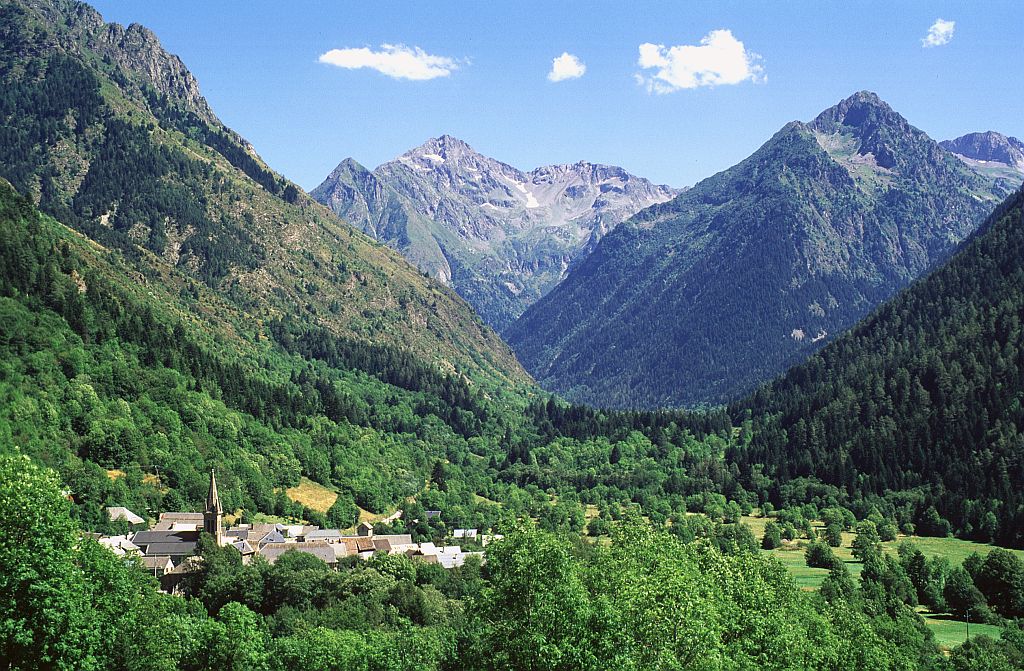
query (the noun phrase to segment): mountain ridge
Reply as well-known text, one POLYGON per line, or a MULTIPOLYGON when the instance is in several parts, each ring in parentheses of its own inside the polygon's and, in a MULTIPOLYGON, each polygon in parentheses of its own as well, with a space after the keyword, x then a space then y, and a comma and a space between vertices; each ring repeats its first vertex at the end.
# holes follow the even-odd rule
POLYGON ((575 401, 617 406, 688 405, 723 402, 780 373, 815 350, 951 252, 983 218, 987 207, 1008 191, 956 159, 870 92, 859 92, 824 111, 810 122, 790 122, 743 162, 701 182, 669 202, 646 209, 615 229, 559 286, 527 310, 505 333, 521 361, 542 385, 575 401))
POLYGON ((469 144, 448 134, 429 140, 370 171, 375 180, 352 168, 352 159, 345 159, 310 195, 365 232, 401 251, 412 263, 451 286, 472 304, 487 322, 500 329, 563 278, 568 269, 591 250, 600 238, 626 217, 648 205, 668 199, 678 191, 635 176, 618 167, 581 161, 524 171, 475 151, 469 144))
POLYGON ((963 161, 976 169, 990 172, 1011 179, 1024 179, 1024 142, 1014 137, 1007 136, 994 131, 987 131, 967 134, 952 140, 940 141, 941 146, 957 155, 963 161))
POLYGON ((747 482, 768 476, 767 481, 803 479, 856 496, 894 496, 904 502, 919 533, 940 536, 952 531, 962 537, 1017 546, 1023 542, 1024 505, 1017 485, 1024 475, 1019 451, 1024 362, 1019 348, 1024 279, 1024 187, 1001 203, 949 261, 920 279, 805 362, 729 408, 734 419, 750 419, 751 444, 732 448, 727 458, 737 463, 747 482))
POLYGON ((458 369, 517 384, 529 379, 508 348, 452 290, 425 278, 398 254, 348 226, 263 162, 251 145, 220 122, 200 94, 198 84, 179 59, 165 51, 149 29, 106 24, 92 7, 66 0, 0 3, 0 76, 4 81, 0 112, 9 122, 0 133, 0 174, 52 216, 103 245, 140 262, 151 253, 157 261, 228 298, 233 319, 250 319, 261 325, 287 314, 299 314, 337 335, 390 344, 409 350, 447 371, 458 369))

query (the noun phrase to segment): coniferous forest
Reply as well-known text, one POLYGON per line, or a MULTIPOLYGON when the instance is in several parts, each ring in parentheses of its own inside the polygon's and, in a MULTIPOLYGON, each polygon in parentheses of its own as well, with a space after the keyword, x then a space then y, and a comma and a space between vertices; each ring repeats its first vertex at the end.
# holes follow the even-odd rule
MULTIPOLYGON (((73 0, 0 0, 0 579, 0 669, 311 670, 835 669, 960 671, 1024 669, 1024 469, 1021 316, 1024 311, 1024 190, 967 170, 915 130, 908 145, 886 136, 893 117, 871 97, 857 93, 836 115, 866 109, 880 125, 860 125, 873 154, 933 186, 897 184, 889 194, 906 209, 871 208, 880 220, 942 231, 936 217, 956 216, 964 241, 931 239, 935 249, 900 266, 899 293, 873 285, 860 296, 896 295, 783 374, 727 404, 635 409, 573 403, 542 389, 462 297, 338 218, 264 163, 249 144, 215 117, 187 69, 144 27, 107 25, 93 8, 73 0), (101 542, 158 526, 161 514, 209 510, 213 471, 225 527, 321 530, 405 538, 421 547, 461 545, 468 558, 452 567, 381 547, 330 562, 295 547, 272 558, 203 532, 170 590, 138 553, 116 553, 101 542), (112 519, 109 507, 126 507, 144 520, 112 519)), ((749 181, 775 173, 777 138, 755 159, 635 218, 639 223, 685 212, 718 184, 750 206, 749 181)), ((819 131, 850 141, 845 121, 822 117, 806 128, 793 126, 787 155, 798 169, 819 131)), ((791 165, 781 172, 795 180, 773 194, 781 212, 809 212, 791 165)), ((845 193, 861 184, 816 148, 811 161, 845 193)), ((594 254, 646 233, 622 229, 594 254)), ((664 398, 664 387, 619 397, 664 398)), ((843 207, 865 206, 860 194, 843 207)))

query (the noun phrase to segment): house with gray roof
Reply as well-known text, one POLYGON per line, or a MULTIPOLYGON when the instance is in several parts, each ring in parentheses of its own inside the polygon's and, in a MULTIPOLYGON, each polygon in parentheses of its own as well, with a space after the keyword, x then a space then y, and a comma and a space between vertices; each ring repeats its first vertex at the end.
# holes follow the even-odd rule
POLYGON ((143 565, 153 576, 159 578, 164 574, 173 570, 174 566, 169 556, 147 556, 142 558, 143 565))
POLYGON ((150 530, 169 531, 186 531, 203 529, 204 521, 203 513, 175 512, 165 512, 160 514, 159 520, 150 530))
POLYGON ((292 550, 313 555, 324 561, 328 566, 333 567, 337 564, 338 557, 331 544, 324 542, 305 542, 303 543, 275 543, 269 544, 262 549, 260 553, 270 564, 274 564, 285 553, 292 550))
POLYGON ((341 532, 337 529, 317 529, 305 534, 304 538, 306 542, 312 542, 321 541, 331 543, 339 543, 342 537, 341 532))
POLYGON ((148 556, 168 556, 176 567, 186 558, 195 554, 195 549, 200 534, 199 530, 185 531, 163 530, 138 531, 131 537, 131 542, 140 548, 143 555, 148 556))
POLYGON ((240 526, 230 528, 224 532, 225 540, 233 543, 237 541, 245 541, 254 548, 259 548, 270 543, 281 543, 285 542, 285 537, 280 530, 277 529, 275 525, 238 525, 240 526))

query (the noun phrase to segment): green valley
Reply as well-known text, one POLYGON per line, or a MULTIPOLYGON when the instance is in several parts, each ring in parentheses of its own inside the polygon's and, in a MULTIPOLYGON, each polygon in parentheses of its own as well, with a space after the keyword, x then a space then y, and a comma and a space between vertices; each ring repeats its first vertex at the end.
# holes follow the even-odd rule
MULTIPOLYGON (((941 147, 871 93, 857 93, 807 123, 792 122, 742 163, 679 193, 606 165, 576 163, 518 172, 445 135, 373 171, 347 160, 313 197, 267 165, 249 142, 217 118, 185 64, 138 23, 122 28, 76 0, 0 0, 0 668, 12 671, 462 671, 749 671, 1007 671, 1024 667, 1024 359, 1020 348, 1024 293, 1024 190, 1015 182, 1018 142, 998 134, 973 134, 941 147), (489 324, 506 327, 514 351, 489 324)), ((414 86, 469 69, 471 63, 396 44, 326 52, 317 65, 367 69, 414 86)), ((545 84, 581 79, 587 69, 564 53, 545 84)), ((690 54, 645 43, 641 61, 690 54)), ((668 67, 645 94, 666 94, 668 67)))

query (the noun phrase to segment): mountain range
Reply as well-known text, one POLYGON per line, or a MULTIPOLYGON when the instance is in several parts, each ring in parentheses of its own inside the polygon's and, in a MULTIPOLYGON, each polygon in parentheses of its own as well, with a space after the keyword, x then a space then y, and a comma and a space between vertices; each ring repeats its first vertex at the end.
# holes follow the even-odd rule
POLYGON ((679 192, 635 176, 618 167, 584 162, 542 167, 526 172, 478 153, 461 140, 444 134, 370 171, 350 158, 344 161, 310 194, 357 228, 402 252, 414 265, 452 287, 472 305, 487 323, 501 330, 560 281, 614 226, 646 207, 668 200, 679 192))
POLYGON ((807 122, 791 122, 742 163, 681 192, 656 186, 616 168, 582 163, 521 172, 444 135, 372 171, 345 160, 312 198, 268 166, 245 139, 218 120, 189 71, 143 27, 108 24, 89 6, 69 0, 0 0, 0 531, 0 658, 19 669, 415 668, 420 669, 621 668, 1008 669, 1022 666, 1023 555, 987 543, 1024 547, 1024 194, 1019 141, 989 131, 937 144, 870 92, 856 93, 807 122), (129 552, 131 533, 164 513, 205 509, 217 534, 163 530, 195 551, 144 547, 168 594, 129 552), (606 408, 573 404, 539 388, 473 304, 504 330, 544 385, 606 408), (982 632, 952 651, 939 648, 964 616, 982 632), (359 525, 359 547, 321 542, 359 525), (299 526, 286 551, 265 541, 299 526))
POLYGON ((1018 179, 972 168, 913 126, 873 93, 861 91, 826 110, 809 123, 791 122, 742 163, 699 183, 667 203, 649 207, 615 229, 554 289, 534 304, 504 333, 521 361, 542 385, 576 401, 618 407, 689 406, 726 401, 748 391, 811 354, 949 254, 974 231, 994 205, 1020 183, 1018 179))

